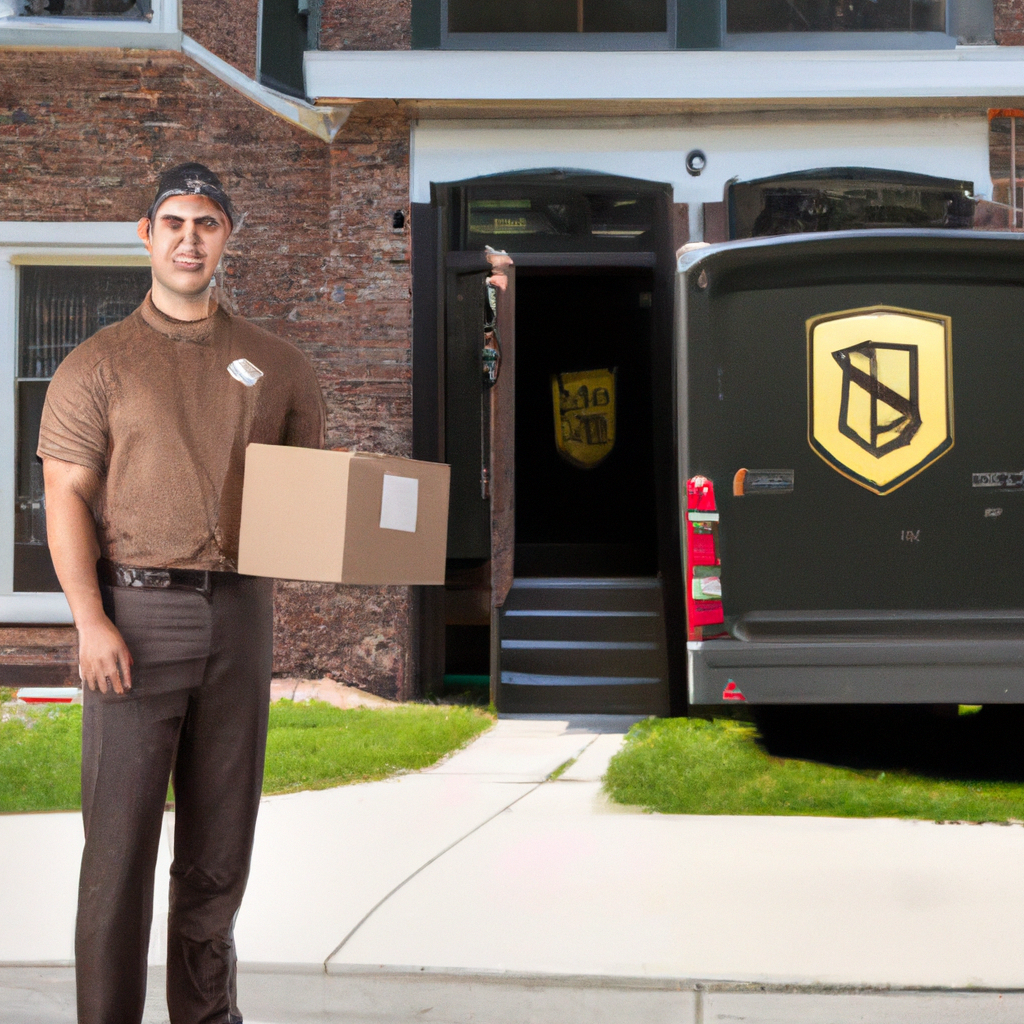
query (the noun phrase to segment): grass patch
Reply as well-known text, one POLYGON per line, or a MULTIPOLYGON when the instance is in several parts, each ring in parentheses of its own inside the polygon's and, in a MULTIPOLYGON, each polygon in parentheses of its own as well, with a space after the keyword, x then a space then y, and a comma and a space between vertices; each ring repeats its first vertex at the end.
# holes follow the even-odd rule
MULTIPOLYGON (((468 742, 491 725, 493 719, 481 710, 467 707, 406 705, 397 708, 340 710, 320 701, 301 705, 282 700, 271 706, 264 790, 266 794, 325 788, 347 783, 380 779, 399 772, 427 767, 468 742)), ((0 813, 72 810, 80 808, 81 706, 15 707, 6 706, 0 724, 0 813)))
POLYGON ((265 794, 324 788, 348 783, 381 779, 398 772, 426 768, 450 752, 457 749, 492 725, 492 718, 475 708, 456 706, 406 704, 397 708, 340 710, 321 702, 293 704, 289 701, 276 701, 271 707, 264 789, 265 794))
POLYGON ((856 712, 844 725, 840 712, 809 709, 803 715, 766 717, 760 724, 736 719, 647 719, 630 729, 624 748, 612 759, 604 786, 615 801, 665 813, 909 818, 945 821, 1019 821, 1024 819, 1024 771, 1020 762, 1020 728, 1012 721, 979 714, 932 720, 918 712, 906 714, 891 709, 887 719, 856 712))
POLYGON ((0 723, 0 812, 22 812, 42 810, 74 810, 80 807, 81 722, 82 710, 80 706, 57 706, 42 708, 17 707, 16 712, 8 706, 4 708, 0 723))
POLYGON ((574 757, 567 760, 561 764, 550 773, 548 777, 548 781, 554 781, 560 778, 571 766, 575 764, 578 758, 574 757))

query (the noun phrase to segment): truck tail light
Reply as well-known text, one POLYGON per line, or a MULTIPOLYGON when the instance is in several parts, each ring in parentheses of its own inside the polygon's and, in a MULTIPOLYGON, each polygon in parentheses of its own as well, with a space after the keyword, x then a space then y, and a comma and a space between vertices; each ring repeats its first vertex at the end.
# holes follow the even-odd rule
MULTIPOLYGON (((702 640, 705 634, 705 627, 722 625, 724 621, 720 575, 721 571, 718 538, 719 514, 716 507, 713 483, 703 476, 696 476, 687 481, 686 542, 686 564, 685 568, 688 635, 689 640, 702 640)), ((713 629, 709 633, 720 633, 721 629, 713 629)))

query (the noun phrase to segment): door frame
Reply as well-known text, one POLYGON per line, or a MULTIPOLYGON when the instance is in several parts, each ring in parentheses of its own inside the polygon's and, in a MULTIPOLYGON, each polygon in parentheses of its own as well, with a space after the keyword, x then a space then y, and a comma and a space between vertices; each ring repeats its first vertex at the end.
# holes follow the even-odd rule
MULTIPOLYGON (((687 706, 686 628, 679 526, 679 499, 674 332, 676 247, 680 209, 672 204, 671 186, 658 182, 586 173, 579 178, 590 188, 620 187, 655 195, 657 210, 652 233, 654 243, 648 251, 610 251, 518 252, 509 247, 516 269, 555 268, 562 270, 602 268, 645 268, 653 271, 651 355, 652 437, 656 495, 658 570, 662 581, 669 666, 670 714, 684 714, 687 706)), ((413 457, 430 461, 444 461, 446 284, 449 273, 489 270, 483 251, 458 249, 452 237, 451 212, 465 186, 483 183, 521 186, 527 192, 532 175, 515 174, 432 185, 432 203, 412 204, 413 310, 413 457)), ((444 588, 417 588, 413 611, 416 672, 423 692, 436 692, 442 685, 444 670, 444 588)))

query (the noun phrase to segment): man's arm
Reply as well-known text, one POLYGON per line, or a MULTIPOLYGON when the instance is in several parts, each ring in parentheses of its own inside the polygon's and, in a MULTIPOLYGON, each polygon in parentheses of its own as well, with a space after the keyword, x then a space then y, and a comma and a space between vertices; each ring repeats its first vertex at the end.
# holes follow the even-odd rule
POLYGON ((100 478, 93 469, 51 458, 43 458, 46 499, 47 537, 55 570, 71 609, 79 634, 79 662, 81 679, 92 689, 106 693, 109 685, 119 694, 131 688, 130 668, 132 657, 120 633, 104 612, 95 565, 100 554, 92 506, 101 486, 100 478))

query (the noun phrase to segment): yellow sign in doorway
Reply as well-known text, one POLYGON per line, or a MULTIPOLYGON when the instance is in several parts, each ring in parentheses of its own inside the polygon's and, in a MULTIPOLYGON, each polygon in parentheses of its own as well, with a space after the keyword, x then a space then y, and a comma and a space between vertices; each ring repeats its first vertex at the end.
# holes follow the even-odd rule
POLYGON ((949 316, 882 306, 826 314, 807 321, 808 349, 808 394, 809 442, 813 450, 842 475, 879 495, 893 492, 953 447, 953 403, 951 357, 951 322, 949 316))
POLYGON ((616 369, 598 369, 587 371, 555 374, 551 377, 556 448, 562 457, 577 468, 590 469, 601 463, 611 452, 615 444, 616 426, 616 369))

